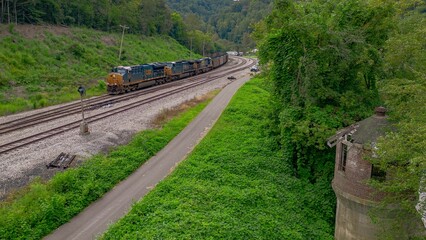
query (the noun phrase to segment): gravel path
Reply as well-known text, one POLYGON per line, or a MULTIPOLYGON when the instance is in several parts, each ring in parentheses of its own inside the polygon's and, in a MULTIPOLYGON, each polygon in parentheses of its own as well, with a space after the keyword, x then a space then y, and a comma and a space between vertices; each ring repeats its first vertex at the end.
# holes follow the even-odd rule
MULTIPOLYGON (((223 78, 200 86, 125 112, 93 123, 89 123, 90 135, 84 136, 79 135, 78 129, 45 140, 0 156, 0 199, 2 199, 11 191, 26 185, 37 176, 47 180, 60 170, 54 169, 47 169, 46 165, 54 159, 62 152, 71 154, 77 156, 73 163, 77 164, 97 153, 105 153, 115 146, 125 144, 129 142, 134 134, 140 131, 150 128, 150 122, 164 109, 176 107, 185 102, 194 98, 205 94, 216 89, 221 89, 231 81, 223 78)), ((27 128, 17 132, 0 136, 0 143, 12 141, 14 139, 31 134, 35 132, 41 132, 46 129, 81 118, 81 114, 76 114, 65 118, 38 125, 32 128, 27 128)), ((0 118, 0 123, 23 117, 28 114, 32 114, 40 110, 33 111, 0 118)), ((102 109, 96 109, 96 110, 85 112, 85 116, 90 116, 104 110, 102 109)), ((127 101, 115 104, 110 108, 118 108, 132 101, 127 101)), ((235 65, 239 61, 231 58, 227 65, 235 65)), ((147 98, 153 94, 148 94, 140 98, 147 98)), ((210 74, 211 73, 206 73, 206 77, 210 74)), ((56 106, 49 108, 56 108, 56 106)))

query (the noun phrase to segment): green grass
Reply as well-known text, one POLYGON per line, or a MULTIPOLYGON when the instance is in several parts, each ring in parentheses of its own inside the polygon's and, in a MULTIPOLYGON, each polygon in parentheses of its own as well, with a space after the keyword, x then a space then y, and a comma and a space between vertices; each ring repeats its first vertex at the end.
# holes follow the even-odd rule
MULTIPOLYGON (((17 29, 23 26, 15 26, 12 34, 6 25, 0 25, 0 80, 0 115, 5 115, 17 112, 80 99, 77 89, 80 84, 84 85, 88 90, 87 95, 92 96, 106 93, 106 86, 102 83, 113 66, 124 65, 133 65, 152 62, 167 61, 189 58, 190 54, 189 50, 179 44, 173 39, 165 36, 151 37, 143 37, 136 35, 126 34, 124 39, 123 50, 121 61, 118 60, 118 56, 121 33, 108 33, 86 29, 76 28, 64 28, 58 33, 52 33, 47 26, 37 37, 30 38, 22 36, 17 29)), ((39 25, 35 31, 40 31, 39 25)))
POLYGON ((129 214, 115 224, 104 234, 103 239, 292 239, 333 239, 335 197, 330 185, 330 179, 320 180, 314 185, 291 176, 292 172, 284 159, 276 153, 276 147, 271 138, 266 135, 269 103, 269 93, 262 88, 263 82, 258 79, 248 83, 239 91, 212 130, 196 148, 189 158, 180 164, 170 176, 157 185, 155 189, 134 206, 129 214))
POLYGON ((13 199, 0 203, 0 239, 39 239, 69 220, 92 202, 99 198, 105 193, 111 189, 119 182, 127 177, 143 163, 159 151, 185 127, 208 103, 204 102, 179 115, 164 125, 161 129, 144 131, 136 136, 129 145, 120 147, 107 155, 98 155, 87 161, 77 168, 59 173, 46 183, 39 181, 34 182, 24 191, 15 195, 13 199))

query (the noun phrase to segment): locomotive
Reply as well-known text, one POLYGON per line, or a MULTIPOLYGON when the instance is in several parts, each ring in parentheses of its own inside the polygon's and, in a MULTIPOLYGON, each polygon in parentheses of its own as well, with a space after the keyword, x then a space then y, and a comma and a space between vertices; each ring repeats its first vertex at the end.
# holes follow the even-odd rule
POLYGON ((225 64, 228 60, 228 54, 220 54, 213 57, 208 57, 192 60, 184 60, 175 62, 155 63, 146 64, 131 66, 119 66, 112 69, 107 78, 107 90, 109 94, 120 94, 138 89, 161 84, 206 72, 225 64))

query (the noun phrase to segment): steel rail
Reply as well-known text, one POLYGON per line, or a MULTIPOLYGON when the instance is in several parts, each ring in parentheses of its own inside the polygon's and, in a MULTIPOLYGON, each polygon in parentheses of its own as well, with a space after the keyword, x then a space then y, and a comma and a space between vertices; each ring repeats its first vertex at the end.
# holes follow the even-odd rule
MULTIPOLYGON (((168 92, 160 93, 157 95, 147 99, 143 99, 129 104, 125 106, 100 113, 87 118, 86 120, 90 122, 95 122, 106 118, 129 110, 175 94, 195 87, 220 78, 225 76, 242 70, 255 64, 253 62, 247 66, 240 67, 226 73, 199 81, 191 83, 169 91, 168 92)), ((0 155, 11 151, 28 145, 51 137, 60 134, 77 128, 80 126, 81 120, 77 120, 49 130, 42 133, 37 133, 30 136, 26 137, 1 145, 0 146, 0 155)))
MULTIPOLYGON (((72 104, 67 105, 60 108, 49 110, 29 116, 24 117, 0 124, 0 134, 8 133, 30 127, 53 120, 61 118, 77 113, 81 111, 81 106, 80 101, 72 104)), ((185 84, 189 81, 193 81, 202 78, 204 74, 202 75, 197 75, 193 77, 184 79, 183 81, 175 81, 171 82, 161 85, 145 89, 140 89, 144 91, 137 91, 133 92, 120 96, 103 95, 95 98, 85 100, 86 107, 84 108, 87 110, 93 110, 105 106, 109 104, 114 104, 147 94, 160 90, 168 88, 185 84)), ((236 66, 244 65, 247 62, 243 58, 243 61, 236 66)), ((208 72, 213 73, 220 72, 214 69, 215 72, 208 72)), ((230 68, 229 67, 224 69, 226 70, 230 68)), ((222 68, 220 70, 224 71, 222 68)))

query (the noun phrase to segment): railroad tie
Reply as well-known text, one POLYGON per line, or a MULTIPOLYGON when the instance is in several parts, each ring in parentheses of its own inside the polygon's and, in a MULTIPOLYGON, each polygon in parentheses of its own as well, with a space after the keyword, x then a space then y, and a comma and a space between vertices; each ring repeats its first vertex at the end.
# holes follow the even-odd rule
POLYGON ((60 168, 64 169, 68 168, 71 163, 72 163, 76 156, 74 155, 70 155, 69 153, 65 154, 66 153, 61 152, 55 159, 45 166, 48 168, 60 168))

